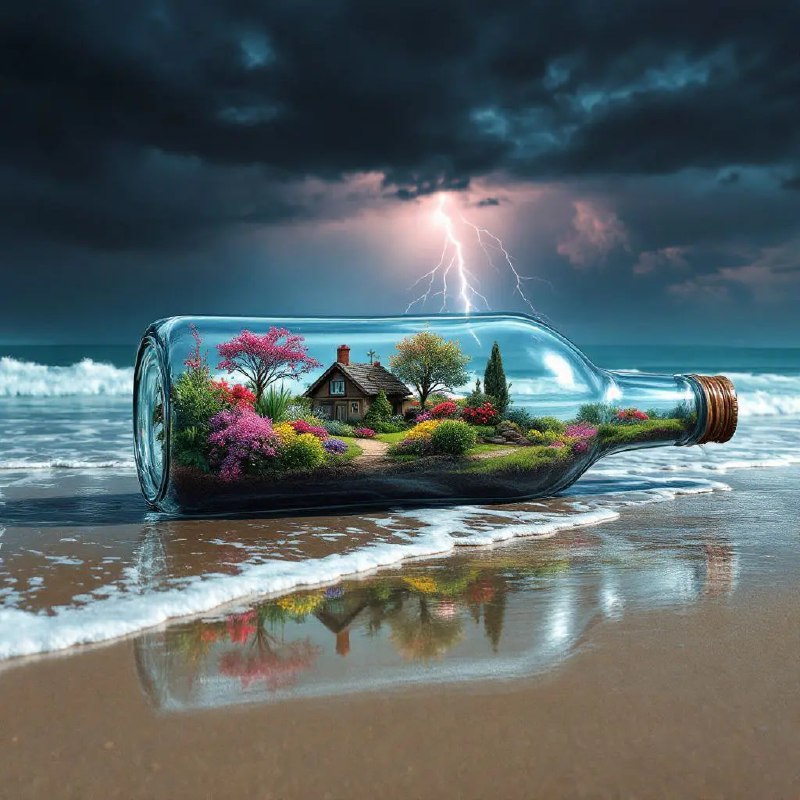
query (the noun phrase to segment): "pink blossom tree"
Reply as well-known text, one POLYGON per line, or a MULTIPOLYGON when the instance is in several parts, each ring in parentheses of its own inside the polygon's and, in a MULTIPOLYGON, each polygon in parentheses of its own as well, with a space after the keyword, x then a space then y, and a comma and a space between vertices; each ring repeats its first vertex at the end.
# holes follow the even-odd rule
POLYGON ((272 326, 264 336, 256 334, 246 329, 231 340, 217 346, 221 360, 217 367, 231 373, 240 373, 250 382, 258 402, 269 385, 283 379, 297 380, 312 369, 320 367, 320 362, 309 356, 302 336, 292 333, 286 329, 272 326))

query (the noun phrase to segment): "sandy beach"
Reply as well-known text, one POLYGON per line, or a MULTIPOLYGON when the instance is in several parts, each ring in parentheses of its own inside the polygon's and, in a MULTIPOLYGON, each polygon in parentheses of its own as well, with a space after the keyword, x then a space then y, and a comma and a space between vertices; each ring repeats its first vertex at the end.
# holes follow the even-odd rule
MULTIPOLYGON (((272 601, 260 598, 143 631, 134 637, 46 656, 6 661, 0 675, 1 797, 262 797, 796 797, 800 789, 796 751, 800 743, 799 618, 796 470, 742 471, 726 478, 733 489, 622 509, 618 520, 487 548, 461 548, 450 557, 417 561, 318 590, 305 589, 272 601)), ((177 544, 164 557, 185 572, 209 566, 210 546, 177 544)), ((186 522, 211 541, 244 522, 186 522)))

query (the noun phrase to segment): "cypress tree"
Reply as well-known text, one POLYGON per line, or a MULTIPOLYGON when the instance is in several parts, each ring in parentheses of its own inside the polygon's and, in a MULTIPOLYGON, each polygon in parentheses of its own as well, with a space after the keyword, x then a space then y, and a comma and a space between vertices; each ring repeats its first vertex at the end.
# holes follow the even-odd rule
POLYGON ((510 386, 507 382, 503 366, 502 359, 498 343, 494 342, 489 360, 488 360, 484 376, 484 392, 495 399, 498 410, 502 412, 506 409, 509 403, 509 390, 510 386))
POLYGON ((385 391, 381 389, 364 416, 365 423, 378 423, 388 421, 392 415, 392 406, 386 395, 385 391))

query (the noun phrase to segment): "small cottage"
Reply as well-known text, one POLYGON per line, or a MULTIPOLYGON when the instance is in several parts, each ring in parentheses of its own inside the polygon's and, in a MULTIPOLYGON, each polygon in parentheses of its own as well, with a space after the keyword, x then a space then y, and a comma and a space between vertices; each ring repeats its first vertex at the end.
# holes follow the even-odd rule
POLYGON ((402 414, 410 404, 411 392, 408 387, 377 361, 370 363, 350 363, 350 349, 346 344, 337 347, 336 360, 303 394, 312 400, 313 413, 323 418, 343 420, 362 419, 382 388, 392 406, 393 414, 402 414))

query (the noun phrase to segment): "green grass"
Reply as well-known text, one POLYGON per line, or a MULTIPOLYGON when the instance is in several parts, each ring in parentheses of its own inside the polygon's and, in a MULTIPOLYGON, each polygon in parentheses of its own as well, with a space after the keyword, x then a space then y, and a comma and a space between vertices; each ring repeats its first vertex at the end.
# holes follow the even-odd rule
POLYGON ((667 419, 654 419, 632 424, 609 423, 600 425, 598 429, 598 439, 603 444, 609 446, 632 444, 639 442, 679 439, 688 432, 687 426, 682 420, 674 418, 667 419))
POLYGON ((505 451, 514 446, 510 444, 478 444, 469 450, 467 454, 472 455, 488 452, 505 451))
POLYGON ((402 432, 378 434, 373 438, 391 444, 395 444, 401 441, 407 435, 408 431, 400 431, 402 432))
POLYGON ((571 450, 567 447, 561 448, 553 448, 542 446, 531 446, 529 447, 520 447, 513 452, 506 455, 472 461, 464 468, 464 472, 482 474, 492 474, 500 472, 512 472, 527 471, 552 465, 569 456, 571 450))

